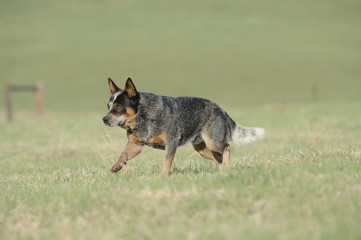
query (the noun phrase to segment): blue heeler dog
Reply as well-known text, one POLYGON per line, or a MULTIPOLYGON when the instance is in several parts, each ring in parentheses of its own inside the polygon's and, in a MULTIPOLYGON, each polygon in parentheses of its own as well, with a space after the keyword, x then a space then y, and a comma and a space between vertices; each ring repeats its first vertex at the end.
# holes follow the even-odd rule
POLYGON ((118 126, 127 130, 128 142, 124 150, 120 155, 116 163, 112 166, 111 171, 116 172, 120 170, 128 161, 138 155, 141 151, 144 145, 159 149, 165 150, 165 155, 162 167, 162 172, 169 173, 176 151, 177 147, 189 142, 193 145, 194 149, 202 156, 215 162, 221 171, 223 168, 223 161, 227 169, 230 165, 230 147, 229 142, 232 141, 237 144, 247 144, 252 143, 264 137, 266 131, 262 128, 253 128, 243 127, 234 122, 224 110, 218 105, 209 100, 195 97, 175 97, 161 96, 150 93, 138 92, 135 86, 130 78, 127 79, 124 90, 118 88, 112 80, 108 77, 108 82, 111 95, 108 105, 108 111, 103 118, 103 122, 110 127, 118 126))

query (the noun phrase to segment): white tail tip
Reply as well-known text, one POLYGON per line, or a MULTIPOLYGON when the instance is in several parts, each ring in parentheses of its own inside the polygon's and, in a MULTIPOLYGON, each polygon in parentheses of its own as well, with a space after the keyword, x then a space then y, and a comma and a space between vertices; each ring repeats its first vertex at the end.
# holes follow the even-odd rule
POLYGON ((232 134, 232 141, 237 144, 240 145, 244 145, 252 143, 257 141, 261 139, 265 136, 266 132, 264 128, 255 128, 243 127, 237 124, 232 134))

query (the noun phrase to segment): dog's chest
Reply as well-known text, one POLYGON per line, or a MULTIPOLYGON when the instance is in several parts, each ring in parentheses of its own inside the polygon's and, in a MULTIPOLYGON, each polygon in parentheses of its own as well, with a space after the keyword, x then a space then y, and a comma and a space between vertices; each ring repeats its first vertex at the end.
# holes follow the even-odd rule
POLYGON ((166 144, 166 134, 167 133, 163 132, 150 138, 146 140, 145 144, 151 147, 159 149, 164 149, 166 144))
POLYGON ((151 137, 145 137, 140 135, 142 134, 131 132, 130 134, 128 131, 129 136, 129 140, 139 144, 144 144, 153 148, 160 149, 164 150, 166 145, 166 133, 164 132, 161 133, 153 136, 151 137))

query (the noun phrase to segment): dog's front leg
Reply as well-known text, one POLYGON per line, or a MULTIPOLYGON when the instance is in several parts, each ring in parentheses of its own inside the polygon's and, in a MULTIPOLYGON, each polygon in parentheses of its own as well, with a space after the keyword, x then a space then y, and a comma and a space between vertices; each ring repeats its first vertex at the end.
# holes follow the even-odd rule
POLYGON ((168 174, 170 173, 170 169, 176 152, 176 146, 166 146, 165 151, 166 149, 166 154, 163 161, 162 167, 162 171, 164 174, 168 174))
POLYGON ((112 166, 111 171, 115 173, 116 172, 120 170, 127 162, 129 160, 133 158, 139 154, 141 152, 143 145, 131 142, 128 142, 125 148, 121 154, 120 155, 117 162, 112 166))

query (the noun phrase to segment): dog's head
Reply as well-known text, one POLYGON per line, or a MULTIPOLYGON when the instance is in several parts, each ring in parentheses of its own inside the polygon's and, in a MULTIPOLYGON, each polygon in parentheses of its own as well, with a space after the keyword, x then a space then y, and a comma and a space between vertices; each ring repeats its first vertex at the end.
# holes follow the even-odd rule
POLYGON ((104 125, 112 126, 119 126, 126 129, 130 129, 135 127, 135 119, 140 96, 135 87, 131 79, 129 78, 127 79, 124 90, 122 90, 116 86, 116 84, 108 77, 108 82, 110 90, 111 96, 109 101, 107 105, 108 107, 108 111, 103 118, 104 125))

